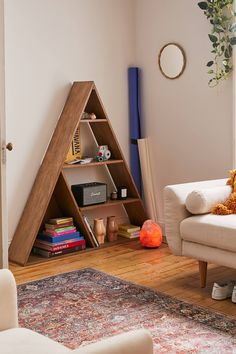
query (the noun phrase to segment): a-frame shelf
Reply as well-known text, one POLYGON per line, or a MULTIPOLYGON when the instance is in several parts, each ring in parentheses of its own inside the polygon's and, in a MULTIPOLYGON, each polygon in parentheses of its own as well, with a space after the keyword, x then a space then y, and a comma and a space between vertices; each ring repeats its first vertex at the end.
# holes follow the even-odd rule
MULTIPOLYGON (((143 205, 118 143, 94 83, 90 81, 84 82, 74 82, 69 93, 68 97, 44 157, 21 217, 10 246, 9 253, 10 260, 21 265, 26 265, 29 259, 32 248, 39 231, 41 231, 46 221, 51 218, 65 216, 69 216, 73 217, 75 226, 80 230, 85 237, 87 246, 94 248, 95 246, 94 242, 84 221, 83 214, 85 211, 109 206, 122 204, 127 213, 131 223, 140 225, 146 220, 146 214, 143 205), (80 208, 78 207, 65 176, 64 171, 69 169, 78 170, 92 167, 96 168, 100 166, 106 166, 113 181, 116 186, 121 185, 127 186, 128 192, 128 199, 121 201, 108 201, 107 203, 80 208), (98 145, 108 145, 112 153, 112 159, 104 162, 93 162, 83 165, 67 165, 64 163, 74 135, 77 128, 80 123, 88 123, 92 131, 98 145), (95 113, 97 119, 82 119, 83 111, 95 113)), ((39 256, 38 261, 44 261, 39 256)))

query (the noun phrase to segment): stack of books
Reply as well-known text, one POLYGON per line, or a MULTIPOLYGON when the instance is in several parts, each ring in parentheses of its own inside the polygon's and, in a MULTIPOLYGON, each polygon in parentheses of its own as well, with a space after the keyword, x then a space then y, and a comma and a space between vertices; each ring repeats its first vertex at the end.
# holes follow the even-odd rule
POLYGON ((118 235, 127 238, 132 239, 139 238, 140 234, 140 226, 138 226, 130 224, 120 224, 118 227, 118 235))
POLYGON ((85 249, 86 245, 84 238, 76 228, 73 223, 73 218, 69 217, 64 218, 58 218, 50 219, 45 225, 45 229, 43 232, 39 233, 34 244, 33 253, 47 258, 65 254, 85 249))

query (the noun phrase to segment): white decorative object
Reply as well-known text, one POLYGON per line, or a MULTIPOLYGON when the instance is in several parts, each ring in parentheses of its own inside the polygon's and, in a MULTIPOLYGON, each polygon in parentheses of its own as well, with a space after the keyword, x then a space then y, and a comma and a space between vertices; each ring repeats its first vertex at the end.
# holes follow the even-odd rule
POLYGON ((222 186, 215 188, 206 188, 198 189, 193 191, 187 196, 186 201, 186 209, 193 214, 200 214, 209 213, 213 207, 217 204, 222 203, 229 197, 232 191, 232 187, 228 185, 224 185, 226 186, 222 186))
POLYGON ((150 159, 148 144, 148 138, 144 138, 142 139, 138 139, 138 146, 141 169, 141 172, 143 185, 145 204, 147 212, 148 217, 154 221, 158 221, 158 216, 156 203, 155 196, 154 186, 150 159))

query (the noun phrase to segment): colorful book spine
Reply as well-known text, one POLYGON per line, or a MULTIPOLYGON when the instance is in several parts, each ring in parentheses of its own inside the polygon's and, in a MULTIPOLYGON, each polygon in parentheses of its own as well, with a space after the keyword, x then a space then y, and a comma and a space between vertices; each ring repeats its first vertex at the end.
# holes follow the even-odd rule
POLYGON ((79 239, 74 239, 66 241, 64 241, 60 243, 52 244, 49 242, 38 240, 36 238, 35 244, 34 242, 34 247, 36 247, 49 251, 53 252, 58 251, 69 248, 71 248, 76 246, 83 245, 85 241, 84 239, 78 240, 79 239))
POLYGON ((44 257, 48 258, 52 257, 66 254, 78 251, 85 249, 85 240, 83 245, 82 243, 81 245, 66 249, 54 252, 45 250, 35 247, 33 247, 33 253, 44 257))
POLYGON ((118 227, 120 231, 131 232, 133 233, 134 232, 140 231, 140 227, 135 225, 129 224, 120 224, 118 227))
POLYGON ((71 217, 63 217, 61 218, 55 218, 49 219, 48 223, 51 224, 59 225, 62 224, 70 222, 73 222, 73 218, 71 217))
POLYGON ((140 234, 139 230, 138 232, 135 232, 131 233, 127 232, 118 230, 118 235, 124 237, 131 239, 138 238, 139 238, 140 234))
POLYGON ((42 241, 47 241, 52 243, 56 243, 62 241, 68 240, 74 238, 82 239, 84 238, 80 236, 80 232, 77 231, 77 232, 67 234, 58 236, 47 235, 43 234, 42 233, 38 234, 37 239, 44 240, 42 241))
POLYGON ((66 223, 59 225, 54 225, 46 223, 45 224, 45 229, 47 229, 51 231, 65 230, 70 228, 74 228, 75 226, 74 227, 73 223, 66 223))
POLYGON ((44 232, 43 230, 43 234, 47 235, 56 236, 64 235, 68 234, 75 233, 77 232, 75 227, 68 230, 62 231, 55 231, 47 230, 47 228, 44 232))

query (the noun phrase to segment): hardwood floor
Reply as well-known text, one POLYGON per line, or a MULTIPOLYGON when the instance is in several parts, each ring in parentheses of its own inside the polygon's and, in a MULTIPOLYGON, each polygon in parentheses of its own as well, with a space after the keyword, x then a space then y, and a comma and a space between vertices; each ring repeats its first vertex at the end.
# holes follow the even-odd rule
POLYGON ((214 311, 221 312, 236 318, 236 304, 232 304, 231 299, 221 301, 211 300, 211 293, 213 282, 220 282, 230 280, 236 280, 236 270, 209 264, 208 268, 207 285, 204 289, 200 288, 200 284, 197 261, 183 257, 173 256, 170 251, 167 245, 163 244, 159 249, 143 249, 136 240, 128 243, 118 244, 113 246, 79 254, 66 256, 52 260, 39 264, 35 264, 23 267, 11 263, 10 267, 18 284, 42 278, 56 274, 67 272, 86 267, 91 267, 119 277, 151 288, 165 293, 185 301, 205 307, 214 311))

